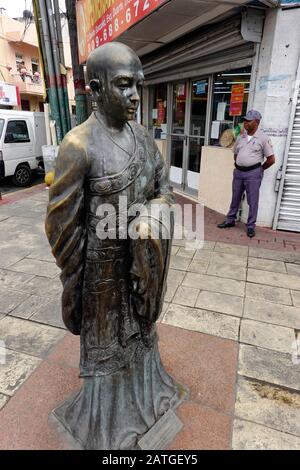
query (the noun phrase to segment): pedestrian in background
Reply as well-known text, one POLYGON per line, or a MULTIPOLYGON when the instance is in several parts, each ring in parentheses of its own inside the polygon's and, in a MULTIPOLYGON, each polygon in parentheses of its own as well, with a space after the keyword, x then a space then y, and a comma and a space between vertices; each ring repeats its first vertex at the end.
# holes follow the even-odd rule
POLYGON ((255 236, 255 229, 258 210, 259 194, 261 184, 265 170, 271 167, 275 162, 274 152, 271 140, 264 132, 258 129, 262 116, 258 111, 250 110, 244 118, 244 132, 238 137, 233 149, 235 164, 235 169, 233 174, 232 193, 232 200, 230 208, 225 221, 217 226, 222 229, 236 226, 235 222, 244 191, 246 191, 248 206, 249 204, 249 214, 247 224, 247 235, 251 238, 255 236))

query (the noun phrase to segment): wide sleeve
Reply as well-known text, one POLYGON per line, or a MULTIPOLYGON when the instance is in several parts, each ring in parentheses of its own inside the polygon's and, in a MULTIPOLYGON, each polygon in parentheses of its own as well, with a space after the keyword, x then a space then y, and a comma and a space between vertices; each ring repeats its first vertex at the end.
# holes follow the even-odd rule
POLYGON ((49 202, 45 226, 48 239, 58 266, 61 268, 61 280, 63 285, 62 304, 62 314, 65 325, 73 334, 80 334, 82 311, 82 290, 84 266, 84 251, 86 239, 86 231, 84 207, 84 184, 87 167, 87 159, 86 154, 79 139, 68 134, 61 144, 56 164, 54 182, 49 191, 49 202))
POLYGON ((147 215, 142 215, 139 219, 140 224, 144 224, 145 230, 150 236, 146 239, 138 239, 131 242, 132 261, 131 274, 134 283, 133 288, 133 302, 138 318, 143 318, 143 327, 146 334, 153 323, 157 320, 161 313, 166 289, 166 280, 169 267, 170 255, 174 230, 174 215, 172 210, 172 206, 174 202, 174 197, 172 189, 169 184, 168 173, 165 163, 156 145, 153 143, 153 151, 152 156, 155 168, 154 175, 154 197, 147 202, 147 215), (153 211, 153 205, 157 207, 153 211))

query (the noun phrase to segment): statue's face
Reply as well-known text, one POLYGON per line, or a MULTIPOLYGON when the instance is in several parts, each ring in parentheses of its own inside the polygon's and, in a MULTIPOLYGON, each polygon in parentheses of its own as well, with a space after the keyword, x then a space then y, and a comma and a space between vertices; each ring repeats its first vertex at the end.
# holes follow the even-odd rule
POLYGON ((139 105, 140 99, 138 89, 142 85, 144 78, 143 72, 140 64, 135 60, 125 66, 123 65, 113 66, 108 69, 106 73, 106 77, 103 84, 101 102, 101 106, 104 113, 109 117, 111 121, 122 124, 134 118, 139 105))

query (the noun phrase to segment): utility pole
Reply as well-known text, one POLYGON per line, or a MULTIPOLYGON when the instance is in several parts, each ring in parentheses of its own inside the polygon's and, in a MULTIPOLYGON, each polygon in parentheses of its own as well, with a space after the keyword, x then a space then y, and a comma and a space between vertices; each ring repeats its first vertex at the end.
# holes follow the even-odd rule
MULTIPOLYGON (((34 0, 35 21, 38 35, 41 53, 43 58, 44 72, 48 100, 50 105, 51 115, 56 124, 57 141, 60 143, 65 135, 70 129, 70 115, 66 80, 62 73, 64 66, 63 50, 60 44, 62 37, 61 32, 60 15, 55 17, 52 0, 34 0)), ((57 7, 57 2, 54 3, 57 7)))
POLYGON ((33 4, 34 6, 34 15, 35 21, 43 63, 43 73, 46 85, 47 97, 51 110, 51 118, 55 121, 57 138, 58 143, 62 142, 63 135, 61 119, 55 73, 52 54, 50 35, 45 4, 44 1, 34 0, 33 4))
POLYGON ((72 61, 73 75, 75 94, 76 108, 76 112, 77 124, 80 124, 85 121, 88 117, 88 109, 87 96, 85 88, 85 80, 83 68, 79 63, 78 42, 77 30, 76 15, 76 0, 66 0, 66 10, 69 29, 70 43, 72 61))

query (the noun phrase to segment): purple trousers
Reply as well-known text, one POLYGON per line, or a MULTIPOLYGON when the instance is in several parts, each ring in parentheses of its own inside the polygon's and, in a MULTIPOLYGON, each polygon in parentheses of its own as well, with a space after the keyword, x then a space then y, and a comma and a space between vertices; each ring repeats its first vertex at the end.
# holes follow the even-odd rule
POLYGON ((243 192, 246 191, 248 206, 249 204, 249 214, 247 224, 247 228, 255 228, 258 210, 259 196, 259 192, 264 172, 263 168, 262 167, 245 172, 235 169, 233 174, 232 193, 232 200, 229 212, 228 212, 226 221, 229 223, 234 223, 238 212, 243 192))

